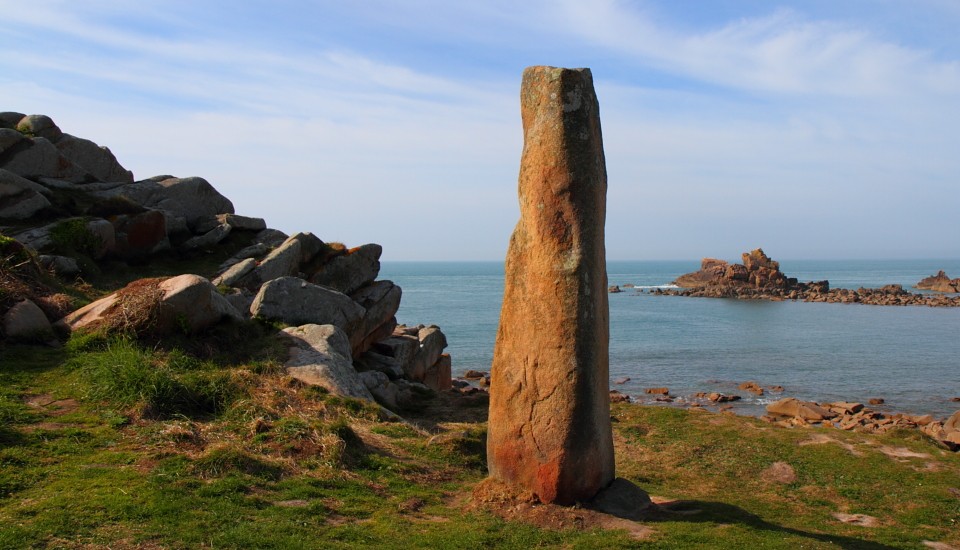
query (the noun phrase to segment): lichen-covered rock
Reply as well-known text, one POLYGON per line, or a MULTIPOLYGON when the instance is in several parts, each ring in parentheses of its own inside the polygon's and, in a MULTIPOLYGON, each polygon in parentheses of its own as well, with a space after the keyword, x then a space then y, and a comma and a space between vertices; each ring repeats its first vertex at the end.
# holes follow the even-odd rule
POLYGON ((72 277, 80 274, 80 269, 79 265, 75 259, 67 256, 51 255, 40 255, 38 259, 41 265, 45 268, 53 272, 58 276, 66 278, 72 277))
MULTIPOLYGON (((293 325, 315 324, 322 325, 334 325, 344 330, 347 335, 351 334, 366 311, 346 295, 331 289, 309 283, 296 277, 281 277, 264 284, 258 292, 250 309, 252 315, 293 325)), ((351 356, 348 348, 347 355, 351 356)))
POLYGON ((263 244, 272 247, 278 246, 288 238, 288 235, 279 230, 268 228, 257 233, 254 238, 254 243, 263 244))
POLYGON ((235 285, 254 290, 264 283, 281 277, 294 276, 300 273, 301 265, 313 258, 322 247, 324 243, 311 233, 297 233, 287 238, 261 261, 255 269, 237 281, 235 285))
POLYGON ((165 279, 142 279, 129 284, 124 289, 92 303, 68 315, 58 323, 72 330, 98 330, 132 332, 139 335, 163 336, 177 332, 198 333, 225 320, 236 321, 242 320, 243 316, 225 299, 207 279, 193 274, 185 274, 165 279))
POLYGON ((395 317, 400 305, 402 292, 400 287, 389 281, 377 281, 351 294, 350 298, 366 310, 351 337, 351 343, 353 347, 353 356, 357 357, 369 349, 375 342, 390 337, 396 325, 395 317))
POLYGON ((373 345, 372 349, 381 354, 394 358, 400 366, 404 373, 412 371, 413 362, 419 349, 419 340, 416 336, 399 333, 396 330, 391 337, 378 341, 373 345))
POLYGON ((24 139, 5 150, 0 157, 0 167, 19 175, 30 179, 47 178, 62 179, 72 183, 82 183, 95 179, 92 175, 63 156, 52 142, 42 137, 24 139))
POLYGON ((285 364, 289 375, 307 384, 320 386, 337 395, 359 398, 374 401, 373 396, 351 363, 349 337, 338 327, 331 325, 306 324, 302 326, 286 328, 279 334, 283 339, 291 344, 288 360, 285 364))
POLYGON ((768 412, 774 415, 797 418, 813 422, 819 422, 827 419, 836 417, 837 414, 812 402, 807 402, 801 401, 795 398, 785 398, 768 405, 766 408, 768 412))
POLYGON ((95 259, 99 259, 116 250, 117 244, 117 240, 116 229, 112 223, 104 219, 95 218, 87 221, 86 227, 95 240, 100 245, 91 253, 95 259))
POLYGON ((60 129, 49 116, 36 114, 24 116, 16 125, 17 130, 30 135, 47 139, 55 143, 60 139, 63 133, 60 129))
POLYGON ((39 343, 53 340, 54 336, 51 324, 41 309, 31 300, 25 299, 13 305, 3 316, 3 332, 7 340, 17 342, 39 343))
POLYGON ((251 272, 256 268, 257 264, 256 260, 252 258, 247 258, 234 264, 228 268, 218 276, 212 280, 213 285, 220 285, 233 286, 246 275, 251 272))
POLYGON ((221 225, 228 225, 231 229, 247 231, 261 231, 266 229, 266 224, 264 219, 237 215, 235 214, 222 214, 218 215, 205 217, 194 226, 197 233, 205 233, 221 225))
POLYGON ((370 351, 366 351, 354 360, 354 365, 357 370, 361 372, 368 371, 375 371, 384 373, 392 380, 402 377, 404 373, 401 365, 398 360, 393 357, 370 351))
POLYGON ((132 172, 124 168, 109 149, 98 145, 92 141, 67 134, 63 134, 59 139, 55 141, 55 145, 62 155, 100 181, 105 182, 133 182, 133 176, 132 172))
POLYGON ((3 195, 0 189, 0 219, 26 220, 32 217, 39 212, 52 205, 48 199, 35 191, 29 190, 25 190, 20 193, 3 195))
POLYGON ((346 254, 334 257, 309 277, 312 283, 330 287, 347 294, 351 293, 376 279, 379 273, 380 267, 379 259, 382 253, 382 247, 377 244, 366 244, 351 250, 346 254))
POLYGON ((181 248, 188 250, 202 250, 211 248, 225 239, 230 234, 232 227, 227 224, 221 224, 202 234, 193 237, 181 244, 181 248))
POLYGON ((268 254, 257 266, 253 271, 238 280, 238 285, 255 291, 265 282, 284 277, 294 276, 298 273, 301 255, 301 243, 296 239, 292 237, 286 240, 279 246, 268 254))
POLYGON ((491 374, 488 446, 488 465, 491 477, 534 493, 541 501, 565 504, 589 500, 614 479, 614 456, 609 412, 608 305, 604 239, 606 176, 598 106, 589 69, 529 68, 524 71, 521 95, 524 141, 519 180, 520 218, 510 241, 505 268, 505 288, 491 374))
POLYGON ((426 369, 426 372, 422 382, 428 387, 436 391, 445 391, 452 388, 452 357, 448 354, 442 354, 434 364, 426 369))
POLYGON ((367 370, 359 373, 360 378, 376 400, 379 403, 388 409, 396 411, 400 409, 400 389, 396 384, 392 383, 389 377, 385 373, 372 370, 367 370))
POLYGON ((942 269, 936 275, 929 277, 923 279, 916 284, 915 288, 923 290, 929 290, 938 292, 955 293, 960 292, 960 278, 954 279, 950 279, 942 269))
POLYGON ((0 154, 25 139, 24 135, 15 130, 7 128, 0 128, 0 154))
POLYGON ((191 230, 206 217, 234 213, 234 207, 231 201, 221 194, 205 179, 198 177, 179 178, 167 177, 162 179, 153 178, 94 193, 96 197, 107 198, 120 196, 144 207, 165 211, 176 217, 182 217, 191 230))
POLYGON ((167 240, 167 217, 160 210, 147 210, 138 214, 117 216, 113 218, 112 224, 114 229, 116 241, 114 251, 117 255, 123 258, 143 258, 158 250, 166 248, 169 244, 167 240))
POLYGON ((18 112, 0 112, 0 128, 9 129, 13 129, 15 130, 18 124, 26 115, 18 112))
POLYGON ((419 330, 418 334, 419 346, 411 364, 405 372, 408 379, 417 382, 423 382, 426 376, 428 368, 435 364, 439 359, 447 345, 446 337, 439 327, 434 325, 430 325, 419 330))

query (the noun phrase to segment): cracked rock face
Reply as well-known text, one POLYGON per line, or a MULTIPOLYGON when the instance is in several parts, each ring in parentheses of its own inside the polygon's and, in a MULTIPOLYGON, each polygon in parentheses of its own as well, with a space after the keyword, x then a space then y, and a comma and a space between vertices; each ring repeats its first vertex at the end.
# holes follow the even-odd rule
POLYGON ((606 175, 598 106, 589 69, 530 67, 524 71, 521 93, 524 145, 519 181, 521 216, 510 241, 505 268, 505 290, 491 373, 488 460, 490 476, 536 494, 542 502, 569 504, 590 499, 614 479, 614 458, 609 410, 608 353, 609 327, 604 238, 606 175))

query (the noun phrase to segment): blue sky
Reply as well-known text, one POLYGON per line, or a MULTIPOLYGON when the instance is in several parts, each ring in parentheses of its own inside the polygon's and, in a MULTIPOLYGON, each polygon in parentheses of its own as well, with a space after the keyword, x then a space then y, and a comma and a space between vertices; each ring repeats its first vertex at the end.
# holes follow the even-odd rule
POLYGON ((500 260, 518 215, 516 185, 522 141, 517 92, 523 67, 540 64, 592 68, 600 102, 608 173, 607 255, 612 259, 691 259, 707 256, 730 258, 761 245, 773 258, 960 258, 960 3, 952 0, 738 1, 406 1, 323 2, 86 1, 0 0, 0 110, 49 114, 64 131, 107 145, 139 179, 161 174, 204 177, 235 202, 238 213, 264 217, 270 226, 289 232, 310 230, 324 240, 384 244, 386 260, 500 260))

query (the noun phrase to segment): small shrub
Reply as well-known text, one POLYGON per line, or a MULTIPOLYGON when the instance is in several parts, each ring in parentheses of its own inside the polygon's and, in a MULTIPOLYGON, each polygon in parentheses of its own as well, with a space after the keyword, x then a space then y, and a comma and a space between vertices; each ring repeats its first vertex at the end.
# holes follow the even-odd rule
POLYGON ((0 425, 5 425, 26 422, 32 420, 36 416, 28 410, 20 400, 6 395, 0 394, 0 425))
POLYGON ((124 215, 135 215, 145 212, 147 209, 124 196, 113 196, 96 202, 88 208, 86 215, 103 218, 107 218, 111 216, 124 215))
POLYGON ((121 406, 141 405, 145 415, 163 418, 180 415, 189 417, 216 414, 224 411, 230 402, 241 392, 228 372, 204 367, 197 361, 182 354, 173 354, 166 356, 139 347, 130 339, 117 339, 110 342, 103 351, 82 353, 75 360, 90 382, 88 397, 112 401, 121 406))
POLYGON ((214 447, 192 463, 192 471, 200 476, 209 478, 220 477, 233 473, 242 473, 274 480, 279 479, 283 472, 281 467, 251 455, 241 450, 231 446, 214 447))
POLYGON ((100 351, 105 351, 112 341, 106 332, 98 331, 77 331, 72 333, 65 346, 68 353, 74 355, 87 352, 100 351))
POLYGON ((32 138, 37 137, 31 129, 29 125, 23 124, 19 124, 16 128, 17 131, 26 137, 32 138))
POLYGON ((361 439, 344 419, 340 419, 326 426, 324 432, 328 437, 320 439, 326 443, 323 455, 332 463, 346 465, 358 462, 367 454, 366 448, 361 439), (328 436, 334 436, 334 439, 328 436))
POLYGON ((51 239, 56 250, 61 253, 74 256, 78 254, 93 257, 99 251, 103 244, 100 237, 89 231, 86 218, 74 218, 60 222, 50 230, 51 239))

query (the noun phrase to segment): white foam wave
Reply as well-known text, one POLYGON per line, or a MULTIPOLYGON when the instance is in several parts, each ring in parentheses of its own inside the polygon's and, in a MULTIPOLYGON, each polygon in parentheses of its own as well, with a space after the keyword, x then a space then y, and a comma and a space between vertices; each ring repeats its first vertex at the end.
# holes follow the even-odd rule
POLYGON ((634 288, 639 290, 642 289, 677 289, 682 288, 677 285, 673 284, 664 284, 662 285, 635 285, 634 288))

